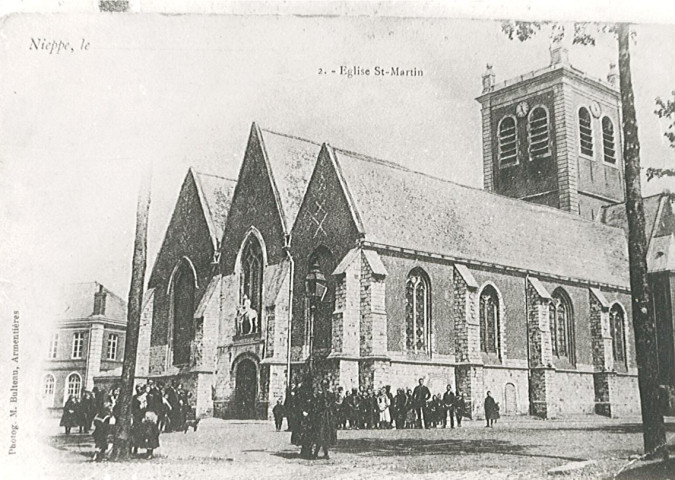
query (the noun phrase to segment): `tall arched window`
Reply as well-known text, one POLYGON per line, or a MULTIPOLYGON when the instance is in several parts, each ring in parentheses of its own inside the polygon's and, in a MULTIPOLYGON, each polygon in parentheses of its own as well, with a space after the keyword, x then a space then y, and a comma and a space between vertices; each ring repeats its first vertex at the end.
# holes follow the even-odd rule
POLYGON ((259 333, 262 301, 263 269, 263 255, 260 243, 254 235, 250 235, 247 240, 241 255, 241 277, 240 304, 244 309, 242 320, 238 322, 240 326, 240 333, 244 334, 253 333, 259 333))
POLYGON ((515 118, 511 116, 507 116, 500 121, 498 129, 499 133, 499 159, 501 165, 508 165, 517 163, 517 146, 516 123, 515 118))
POLYGON ((621 306, 615 303, 610 310, 610 332, 613 343, 613 356, 616 363, 626 365, 626 345, 625 322, 625 315, 621 306))
POLYGON ((67 378, 66 387, 66 393, 68 397, 72 395, 79 399, 81 388, 81 378, 79 374, 75 373, 71 373, 67 378))
POLYGON ((489 354, 499 354, 500 350, 500 336, 499 299, 496 289, 488 284, 481 292, 479 301, 480 341, 481 352, 489 354))
POLYGON ((313 330, 312 346, 314 350, 326 350, 331 348, 333 331, 332 330, 332 316, 335 309, 335 283, 331 274, 335 269, 334 257, 328 248, 320 246, 313 252, 308 261, 309 270, 318 269, 319 275, 323 277, 323 284, 325 288, 316 287, 313 298, 307 298, 309 311, 307 319, 311 321, 311 327, 313 330))
POLYGON ((415 268, 409 274, 406 283, 406 348, 408 351, 427 352, 429 348, 431 332, 430 324, 431 310, 430 281, 426 273, 421 268, 415 268))
POLYGON ((550 155, 549 128, 549 120, 547 110, 541 106, 536 106, 531 112, 529 116, 528 133, 530 159, 534 159, 544 157, 550 155))
POLYGON ((593 140, 591 116, 587 108, 581 107, 578 112, 579 120, 579 129, 580 151, 583 155, 593 156, 593 140))
POLYGON ((605 116, 602 120, 602 129, 603 147, 603 151, 604 161, 608 163, 615 164, 616 162, 616 155, 614 133, 614 127, 612 122, 609 117, 605 116))
POLYGON ((48 374, 44 377, 43 390, 43 395, 46 396, 51 396, 54 394, 55 386, 55 379, 53 375, 52 374, 48 374))
POLYGON ((173 354, 173 365, 184 365, 189 363, 190 359, 191 343, 194 338, 194 309, 195 279, 191 268, 184 262, 175 274, 173 286, 173 336, 172 340, 173 354))
POLYGON ((549 307, 550 317, 549 316, 552 352, 554 356, 567 358, 573 364, 575 350, 573 328, 574 323, 571 302, 567 294, 561 289, 557 289, 552 296, 552 300, 549 307))

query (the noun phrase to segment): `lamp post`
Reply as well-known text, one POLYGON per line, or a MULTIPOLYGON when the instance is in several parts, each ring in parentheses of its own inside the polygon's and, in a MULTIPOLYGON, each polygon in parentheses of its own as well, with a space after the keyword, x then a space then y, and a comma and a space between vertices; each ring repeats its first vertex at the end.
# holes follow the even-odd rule
POLYGON ((312 379, 314 373, 313 368, 314 330, 314 326, 316 307, 317 303, 323 299, 327 290, 325 277, 321 271, 318 259, 315 259, 312 263, 305 279, 305 292, 309 305, 309 374, 312 379))

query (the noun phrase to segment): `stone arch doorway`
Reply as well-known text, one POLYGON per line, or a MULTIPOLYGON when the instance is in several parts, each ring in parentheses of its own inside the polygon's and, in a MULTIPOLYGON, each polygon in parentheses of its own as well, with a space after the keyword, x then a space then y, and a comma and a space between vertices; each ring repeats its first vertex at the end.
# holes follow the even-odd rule
POLYGON ((516 388, 513 383, 506 383, 504 390, 504 406, 503 411, 504 415, 517 415, 517 399, 516 388))
POLYGON ((237 418, 244 419, 252 419, 256 418, 256 400, 258 391, 257 384, 257 367, 255 362, 251 359, 245 358, 238 363, 235 370, 236 385, 235 386, 235 414, 237 418))

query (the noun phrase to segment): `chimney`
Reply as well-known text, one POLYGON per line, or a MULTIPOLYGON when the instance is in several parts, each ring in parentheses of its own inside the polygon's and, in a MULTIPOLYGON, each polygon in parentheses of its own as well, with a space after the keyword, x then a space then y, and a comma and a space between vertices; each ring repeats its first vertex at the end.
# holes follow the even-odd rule
POLYGON ((98 291, 95 293, 94 302, 94 310, 93 315, 105 315, 106 292, 103 286, 99 285, 98 291))
POLYGON ((492 65, 487 64, 486 68, 486 72, 482 76, 482 84, 483 88, 482 93, 487 93, 493 91, 495 83, 495 75, 492 69, 492 65))
POLYGON ((551 66, 564 65, 569 65, 569 53, 568 49, 559 44, 555 44, 551 46, 550 50, 551 66))
POLYGON ((619 83, 619 75, 617 69, 617 67, 615 63, 610 63, 609 72, 607 76, 607 80, 612 86, 617 87, 619 83))

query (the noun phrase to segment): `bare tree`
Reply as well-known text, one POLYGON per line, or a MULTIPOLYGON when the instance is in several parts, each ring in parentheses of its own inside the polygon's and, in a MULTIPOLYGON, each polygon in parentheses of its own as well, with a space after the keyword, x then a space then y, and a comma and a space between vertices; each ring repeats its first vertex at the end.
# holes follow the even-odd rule
POLYGON ((120 393, 118 400, 120 407, 112 455, 113 460, 124 460, 129 458, 131 450, 131 402, 133 394, 137 351, 144 290, 147 250, 147 230, 150 202, 150 181, 151 177, 149 167, 143 174, 137 203, 136 226, 132 267, 131 284, 129 294, 127 320, 127 327, 120 393))
MULTIPOLYGON (((645 230, 645 221, 640 179, 641 164, 640 159, 640 148, 631 76, 630 51, 631 29, 627 23, 612 25, 599 25, 595 33, 614 33, 618 38, 620 89, 622 103, 623 133, 624 140, 623 153, 625 167, 626 207, 628 226, 629 262, 633 320, 643 427, 644 450, 646 454, 654 455, 665 446, 665 430, 659 400, 658 367, 655 318, 652 308, 646 257, 648 247, 645 230)), ((515 37, 522 41, 528 40, 538 33, 547 22, 530 22, 508 21, 502 23, 502 31, 511 39, 515 37)), ((573 44, 595 45, 595 35, 589 32, 591 25, 577 22, 574 26, 573 44)), ((559 41, 565 34, 565 26, 553 23, 551 27, 551 39, 559 41)))

